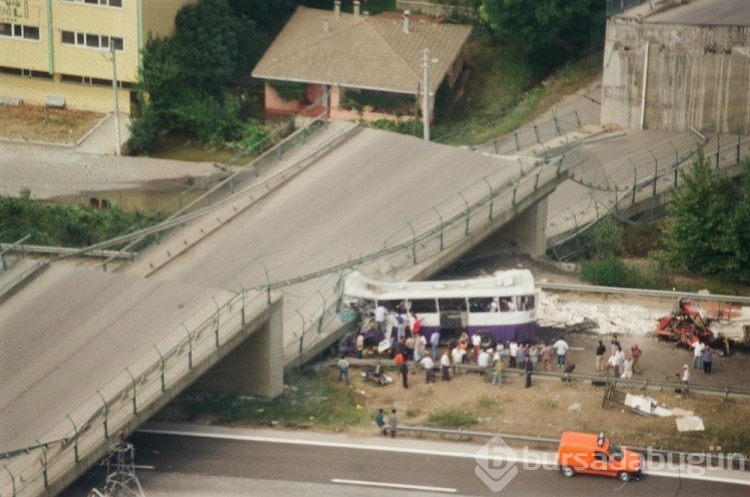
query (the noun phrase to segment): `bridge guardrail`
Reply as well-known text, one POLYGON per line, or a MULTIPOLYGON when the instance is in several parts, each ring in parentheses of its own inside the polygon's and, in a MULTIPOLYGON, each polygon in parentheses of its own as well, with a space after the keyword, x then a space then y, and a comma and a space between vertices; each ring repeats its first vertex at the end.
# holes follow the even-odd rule
POLYGON ((0 497, 33 497, 44 494, 47 488, 85 457, 94 453, 132 422, 133 418, 145 409, 162 393, 186 376, 194 368, 194 363, 215 352, 219 346, 244 329, 246 309, 259 310, 267 306, 264 296, 257 293, 249 299, 243 290, 242 294, 226 294, 213 297, 212 301, 197 311, 181 325, 113 379, 104 387, 37 440, 37 446, 26 451, 18 451, 20 455, 6 463, 0 481, 0 497), (22 452, 30 452, 26 458, 22 452))
MULTIPOLYGON (((574 206, 552 218, 549 223, 561 225, 572 221, 573 228, 559 236, 552 238, 547 246, 555 252, 557 259, 564 260, 571 255, 559 247, 564 244, 576 241, 572 254, 583 246, 579 236, 602 218, 613 213, 618 215, 646 200, 678 187, 683 183, 680 171, 690 166, 699 149, 705 147, 708 137, 694 130, 690 131, 694 141, 693 146, 672 142, 628 157, 612 175, 598 176, 598 184, 586 180, 587 168, 596 167, 587 165, 574 175, 573 180, 589 188, 589 196, 574 206), (576 213, 591 212, 591 203, 594 207, 595 215, 578 217, 576 213)), ((740 162, 743 156, 750 155, 750 138, 743 138, 738 134, 736 141, 705 154, 707 164, 722 167, 740 162)))

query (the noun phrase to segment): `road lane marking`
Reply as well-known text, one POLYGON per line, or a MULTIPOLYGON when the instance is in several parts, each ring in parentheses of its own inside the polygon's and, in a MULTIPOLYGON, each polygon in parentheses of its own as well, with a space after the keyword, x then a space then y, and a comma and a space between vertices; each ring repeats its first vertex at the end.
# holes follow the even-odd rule
POLYGON ((388 488, 427 491, 449 493, 456 493, 458 489, 452 488, 427 486, 378 482, 354 480, 342 479, 331 479, 332 484, 333 483, 366 486, 388 488))
MULTIPOLYGON (((355 443, 335 442, 262 436, 203 432, 193 431, 141 428, 136 432, 150 434, 200 438, 294 445, 364 450, 450 457, 469 459, 482 459, 504 461, 525 464, 538 464, 538 458, 532 457, 524 457, 517 455, 513 457, 491 457, 474 453, 454 451, 391 446, 369 445, 355 443)), ((746 473, 740 470, 734 471, 734 477, 713 475, 708 472, 702 475, 692 474, 686 471, 684 467, 677 471, 661 470, 650 469, 647 462, 643 473, 652 476, 702 480, 748 486, 750 482, 746 473)), ((545 452, 555 458, 557 454, 545 452)), ((724 475, 730 471, 723 471, 724 475)))
POLYGON ((135 464, 134 467, 136 469, 151 470, 155 469, 155 466, 151 465, 141 465, 135 464))

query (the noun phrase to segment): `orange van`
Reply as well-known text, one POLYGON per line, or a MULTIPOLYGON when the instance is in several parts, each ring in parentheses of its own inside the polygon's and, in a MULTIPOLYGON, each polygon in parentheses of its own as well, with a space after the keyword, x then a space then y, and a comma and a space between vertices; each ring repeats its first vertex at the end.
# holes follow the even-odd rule
POLYGON ((633 451, 621 448, 613 443, 601 433, 597 435, 577 432, 564 432, 561 438, 558 453, 558 464, 565 477, 573 477, 576 473, 587 474, 596 474, 616 477, 623 482, 639 477, 642 469, 642 460, 640 454, 633 451))

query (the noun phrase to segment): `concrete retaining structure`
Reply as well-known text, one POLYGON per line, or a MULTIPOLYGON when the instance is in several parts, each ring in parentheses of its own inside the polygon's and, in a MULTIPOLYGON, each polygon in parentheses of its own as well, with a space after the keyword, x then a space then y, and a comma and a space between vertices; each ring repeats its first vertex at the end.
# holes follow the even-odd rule
POLYGON ((675 5, 668 11, 660 14, 634 9, 608 19, 604 58, 602 108, 601 123, 615 122, 626 128, 657 130, 685 130, 690 126, 710 132, 747 134, 750 128, 750 94, 746 85, 750 77, 750 25, 711 25, 711 19, 687 19, 684 15, 678 16, 687 5, 675 5))

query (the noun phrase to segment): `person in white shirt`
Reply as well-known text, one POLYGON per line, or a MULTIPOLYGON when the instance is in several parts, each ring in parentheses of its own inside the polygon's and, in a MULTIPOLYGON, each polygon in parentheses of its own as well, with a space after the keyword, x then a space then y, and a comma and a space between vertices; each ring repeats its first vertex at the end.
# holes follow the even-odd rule
POLYGON ((702 355, 705 348, 705 344, 697 340, 693 346, 693 354, 694 360, 693 365, 693 369, 702 369, 702 355))
POLYGON ((434 383, 434 363, 432 359, 429 355, 425 355, 421 360, 420 363, 425 370, 426 383, 434 383))
POLYGON ((477 363, 480 350, 481 342, 481 337, 478 333, 474 333, 471 338, 472 345, 473 349, 473 361, 477 363))
POLYGON ((462 363, 464 355, 465 355, 466 351, 457 346, 452 351, 452 357, 453 363, 454 375, 457 374, 458 367, 457 365, 462 363))
POLYGON ((553 345, 553 347, 556 351, 557 355, 557 362, 558 368, 563 368, 565 365, 566 354, 569 348, 567 342, 563 338, 559 338, 553 345))
POLYGON ((614 356, 614 374, 615 378, 620 377, 620 374, 623 370, 624 365, 625 361, 625 355, 621 347, 617 346, 616 349, 617 350, 614 356))
POLYGON ((448 350, 446 349, 440 359, 440 367, 442 374, 442 381, 450 381, 450 374, 449 370, 451 362, 449 355, 448 350))
POLYGON ((378 328, 379 332, 386 333, 386 317, 388 313, 384 305, 381 302, 375 309, 374 314, 374 318, 378 328))
POLYGON ((484 368, 488 368, 491 355, 490 357, 489 351, 485 349, 480 352, 478 356, 477 363, 479 367, 484 368))
POLYGON ((511 340, 509 347, 509 367, 515 368, 517 365, 518 345, 515 340, 511 340))

